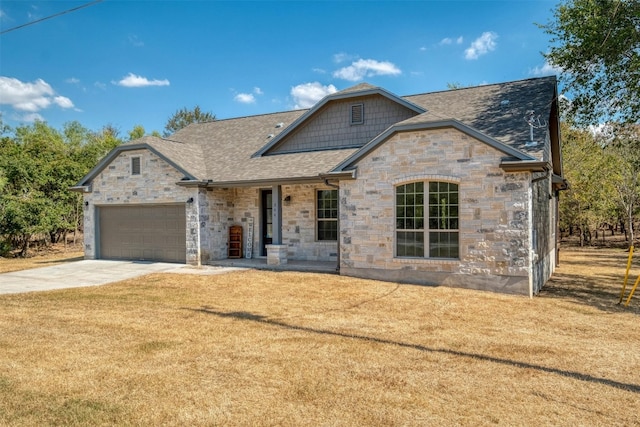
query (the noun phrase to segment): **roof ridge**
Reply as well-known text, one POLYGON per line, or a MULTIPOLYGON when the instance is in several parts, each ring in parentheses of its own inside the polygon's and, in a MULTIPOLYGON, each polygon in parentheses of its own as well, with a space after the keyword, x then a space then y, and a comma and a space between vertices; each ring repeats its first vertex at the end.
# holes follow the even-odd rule
POLYGON ((226 118, 222 119, 217 119, 210 121, 204 122, 192 123, 189 125, 206 124, 218 122, 222 122, 234 120, 252 118, 275 115, 306 111, 310 108, 303 108, 301 109, 283 110, 283 111, 250 115, 231 117, 226 118))
POLYGON ((500 86, 513 84, 536 80, 552 79, 557 80, 557 76, 554 75, 550 76, 533 77, 524 79, 509 81, 497 82, 499 83, 481 84, 477 85, 451 89, 445 89, 414 94, 403 95, 400 97, 404 98, 418 96, 435 94, 449 92, 453 92, 467 90, 471 90, 481 88, 485 88, 495 86, 500 86))

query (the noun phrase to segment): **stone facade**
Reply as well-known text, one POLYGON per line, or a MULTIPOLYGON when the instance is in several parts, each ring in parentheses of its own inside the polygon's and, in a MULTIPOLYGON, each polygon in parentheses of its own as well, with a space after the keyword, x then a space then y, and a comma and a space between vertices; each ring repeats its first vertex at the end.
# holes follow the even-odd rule
MULTIPOLYGON (((260 194, 262 190, 270 190, 270 187, 242 187, 230 189, 216 189, 202 192, 207 195, 201 203, 201 232, 202 262, 227 258, 228 233, 230 225, 242 225, 245 247, 250 217, 255 222, 252 243, 252 258, 261 257, 264 243, 261 237, 261 217, 260 194)), ((316 234, 316 190, 331 188, 324 185, 297 184, 280 186, 283 199, 288 196, 290 201, 282 201, 282 243, 287 249, 287 260, 337 261, 337 241, 318 241, 316 234)))
POLYGON ((354 276, 426 284, 438 284, 521 294, 528 294, 530 286, 531 207, 529 202, 532 190, 530 172, 507 173, 499 167, 503 153, 455 129, 438 129, 429 131, 397 133, 358 163, 358 176, 356 180, 341 182, 340 198, 341 246, 341 273, 354 276), (416 181, 447 181, 459 184, 459 260, 395 257, 395 186, 416 181))
MULTIPOLYGON (((340 272, 345 275, 423 284, 438 284, 521 294, 537 293, 555 269, 555 243, 556 199, 552 195, 550 178, 544 174, 508 173, 499 167, 504 153, 455 129, 439 129, 427 131, 397 133, 359 162, 357 180, 341 180, 339 193, 340 253, 338 258, 338 241, 317 241, 316 229, 317 190, 332 188, 322 184, 293 184, 280 186, 282 217, 281 244, 278 248, 278 265, 290 260, 337 261, 340 257, 340 272), (395 186, 417 181, 445 181, 459 184, 459 259, 404 258, 395 256, 395 186)), ((106 205, 185 203, 187 262, 194 265, 227 258, 229 226, 242 224, 246 244, 249 220, 253 219, 252 257, 262 257, 261 218, 260 193, 272 187, 190 188, 175 185, 183 178, 180 172, 149 150, 123 151, 92 180, 91 191, 85 195, 85 257, 96 258, 96 208, 106 205), (131 160, 134 156, 140 158, 141 171, 139 175, 131 175, 131 160)))
MULTIPOLYGON (((85 191, 85 257, 100 258, 100 217, 117 219, 111 229, 103 222, 103 232, 113 231, 115 246, 103 239, 103 248, 130 249, 134 244, 159 250, 156 259, 170 259, 153 237, 164 236, 168 226, 183 221, 181 213, 184 205, 186 263, 198 265, 228 258, 230 226, 241 225, 243 230, 243 256, 265 257, 270 265, 281 265, 291 261, 323 261, 339 263, 340 274, 416 284, 444 285, 528 295, 536 294, 554 271, 556 259, 557 194, 562 173, 557 121, 551 120, 543 146, 526 144, 527 123, 514 115, 486 109, 488 100, 497 101, 498 88, 481 87, 473 89, 418 95, 407 101, 365 84, 329 97, 306 113, 248 117, 186 127, 170 140, 149 136, 117 148, 74 189, 85 191), (397 242, 396 188, 414 182, 439 182, 456 183, 458 199, 457 257, 398 256, 396 247, 418 249, 419 244, 397 242), (318 190, 335 189, 330 183, 338 184, 338 240, 318 241, 318 190), (275 237, 271 243, 263 237, 263 195, 266 190, 279 199, 273 204, 275 237), (105 205, 174 206, 133 215, 132 209, 110 209, 122 216, 108 216, 105 205), (352 123, 351 115, 354 106, 362 106, 363 122, 352 123), (132 174, 132 159, 139 159, 140 173, 132 174), (150 214, 159 214, 160 219, 147 221, 150 214), (135 243, 121 244, 130 235, 135 243), (270 120, 280 117, 275 128, 270 120), (272 251, 263 252, 269 242, 272 251), (129 229, 127 218, 134 217, 129 229), (230 171, 219 174, 223 166, 230 171), (506 172, 518 168, 523 172, 506 172), (252 223, 253 235, 248 235, 252 223)), ((529 103, 537 91, 528 90, 529 82, 516 83, 520 101, 529 103)), ((556 99, 555 81, 544 83, 550 99, 556 99)), ((181 245, 181 228, 167 238, 181 245)), ((556 106, 541 98, 553 117, 557 114, 556 106)), ((424 231, 425 248, 429 248, 429 231, 424 231)), ((182 254, 182 247, 175 246, 172 253, 182 254)), ((422 234, 422 225, 409 232, 422 234)), ((440 242, 443 249, 457 246, 440 242)), ((509 105, 510 101, 504 98, 499 105, 509 105)))
POLYGON ((85 259, 95 259, 99 250, 97 246, 97 210, 102 206, 112 205, 143 204, 153 205, 178 203, 185 204, 187 225, 185 229, 187 253, 186 259, 188 263, 197 265, 200 261, 199 251, 200 241, 198 207, 200 198, 197 190, 176 186, 176 182, 180 181, 183 177, 175 168, 149 150, 134 150, 123 152, 110 162, 93 180, 91 184, 90 192, 84 194, 85 205, 84 210, 84 233, 85 259), (131 167, 133 157, 140 157, 140 175, 132 175, 131 167), (194 198, 194 203, 185 203, 190 198, 194 198))

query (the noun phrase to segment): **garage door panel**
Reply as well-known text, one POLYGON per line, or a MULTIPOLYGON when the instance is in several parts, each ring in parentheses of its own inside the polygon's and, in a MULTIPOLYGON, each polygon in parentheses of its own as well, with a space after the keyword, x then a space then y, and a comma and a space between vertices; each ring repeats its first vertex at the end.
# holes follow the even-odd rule
POLYGON ((98 208, 100 258, 107 259, 119 259, 176 262, 184 263, 186 259, 186 220, 184 204, 168 205, 106 206, 98 208))

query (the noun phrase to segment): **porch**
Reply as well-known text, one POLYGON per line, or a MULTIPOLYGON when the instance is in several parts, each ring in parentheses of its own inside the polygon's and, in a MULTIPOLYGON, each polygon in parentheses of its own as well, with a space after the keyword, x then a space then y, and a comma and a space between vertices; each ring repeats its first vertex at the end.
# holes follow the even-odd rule
POLYGON ((222 267, 232 267, 249 268, 261 270, 282 271, 288 271, 309 272, 322 273, 339 274, 337 261, 316 261, 288 260, 287 264, 275 265, 268 265, 266 256, 257 258, 244 258, 234 259, 212 260, 208 261, 206 265, 222 267))

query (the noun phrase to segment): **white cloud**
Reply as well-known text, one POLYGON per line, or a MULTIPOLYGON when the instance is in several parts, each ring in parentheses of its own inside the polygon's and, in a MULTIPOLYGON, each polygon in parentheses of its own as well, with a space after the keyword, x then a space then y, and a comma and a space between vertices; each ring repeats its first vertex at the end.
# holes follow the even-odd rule
POLYGON ((79 84, 80 82, 80 80, 78 78, 72 77, 67 79, 66 78, 65 82, 71 84, 79 84))
POLYGON ((481 56, 495 50, 496 46, 496 42, 498 35, 494 32, 484 32, 482 35, 472 42, 470 46, 465 50, 465 58, 469 60, 477 59, 481 56))
POLYGON ((97 81, 94 84, 94 86, 100 89, 105 90, 106 90, 107 85, 104 83, 97 81))
POLYGON ((40 114, 36 113, 30 113, 15 117, 20 121, 27 122, 44 121, 44 119, 40 114))
POLYGON ((117 82, 113 81, 113 84, 125 87, 137 87, 160 86, 169 86, 170 84, 169 80, 165 79, 161 80, 153 79, 155 80, 150 80, 145 77, 140 76, 130 73, 128 75, 117 82))
POLYGON ((349 54, 342 52, 343 53, 338 53, 333 55, 333 61, 338 64, 340 63, 354 60, 357 56, 350 54, 349 54))
POLYGON ((456 38, 447 37, 443 39, 439 42, 439 45, 451 45, 455 43, 456 44, 462 44, 464 39, 462 38, 464 37, 460 36, 456 38))
POLYGON ((144 47, 144 42, 139 39, 137 35, 133 34, 128 36, 128 40, 131 45, 135 47, 144 47))
POLYGON ((241 103, 248 104, 252 104, 256 102, 256 98, 255 95, 261 96, 264 94, 260 87, 254 87, 252 93, 239 93, 234 96, 234 100, 241 103))
POLYGON ((391 75, 393 76, 401 74, 401 70, 391 62, 385 61, 381 62, 373 59, 360 59, 350 64, 352 65, 340 69, 332 73, 334 77, 350 81, 359 81, 366 77, 369 77, 381 75, 391 75))
POLYGON ((311 83, 305 83, 292 87, 290 93, 295 103, 294 109, 310 108, 320 100, 330 94, 337 92, 336 86, 331 85, 325 86, 318 82, 311 83))
POLYGON ((255 98, 253 94, 242 93, 238 93, 234 98, 236 101, 242 103, 247 104, 251 104, 255 103, 255 98))
POLYGON ((321 68, 313 68, 312 71, 319 74, 326 74, 326 70, 325 70, 321 68))
POLYGON ((560 74, 562 71, 562 69, 551 64, 547 61, 541 66, 537 66, 529 70, 529 74, 535 76, 546 76, 560 74))
POLYGON ((56 96, 55 92, 50 85, 40 78, 33 82, 23 82, 15 78, 0 76, 0 104, 4 104, 11 105, 15 110, 34 113, 49 107, 53 103, 63 108, 71 108, 74 106, 72 101, 68 98, 63 96, 56 96))
POLYGON ((53 98, 53 100, 56 104, 62 108, 72 108, 74 107, 73 103, 69 98, 62 96, 57 96, 53 98))

